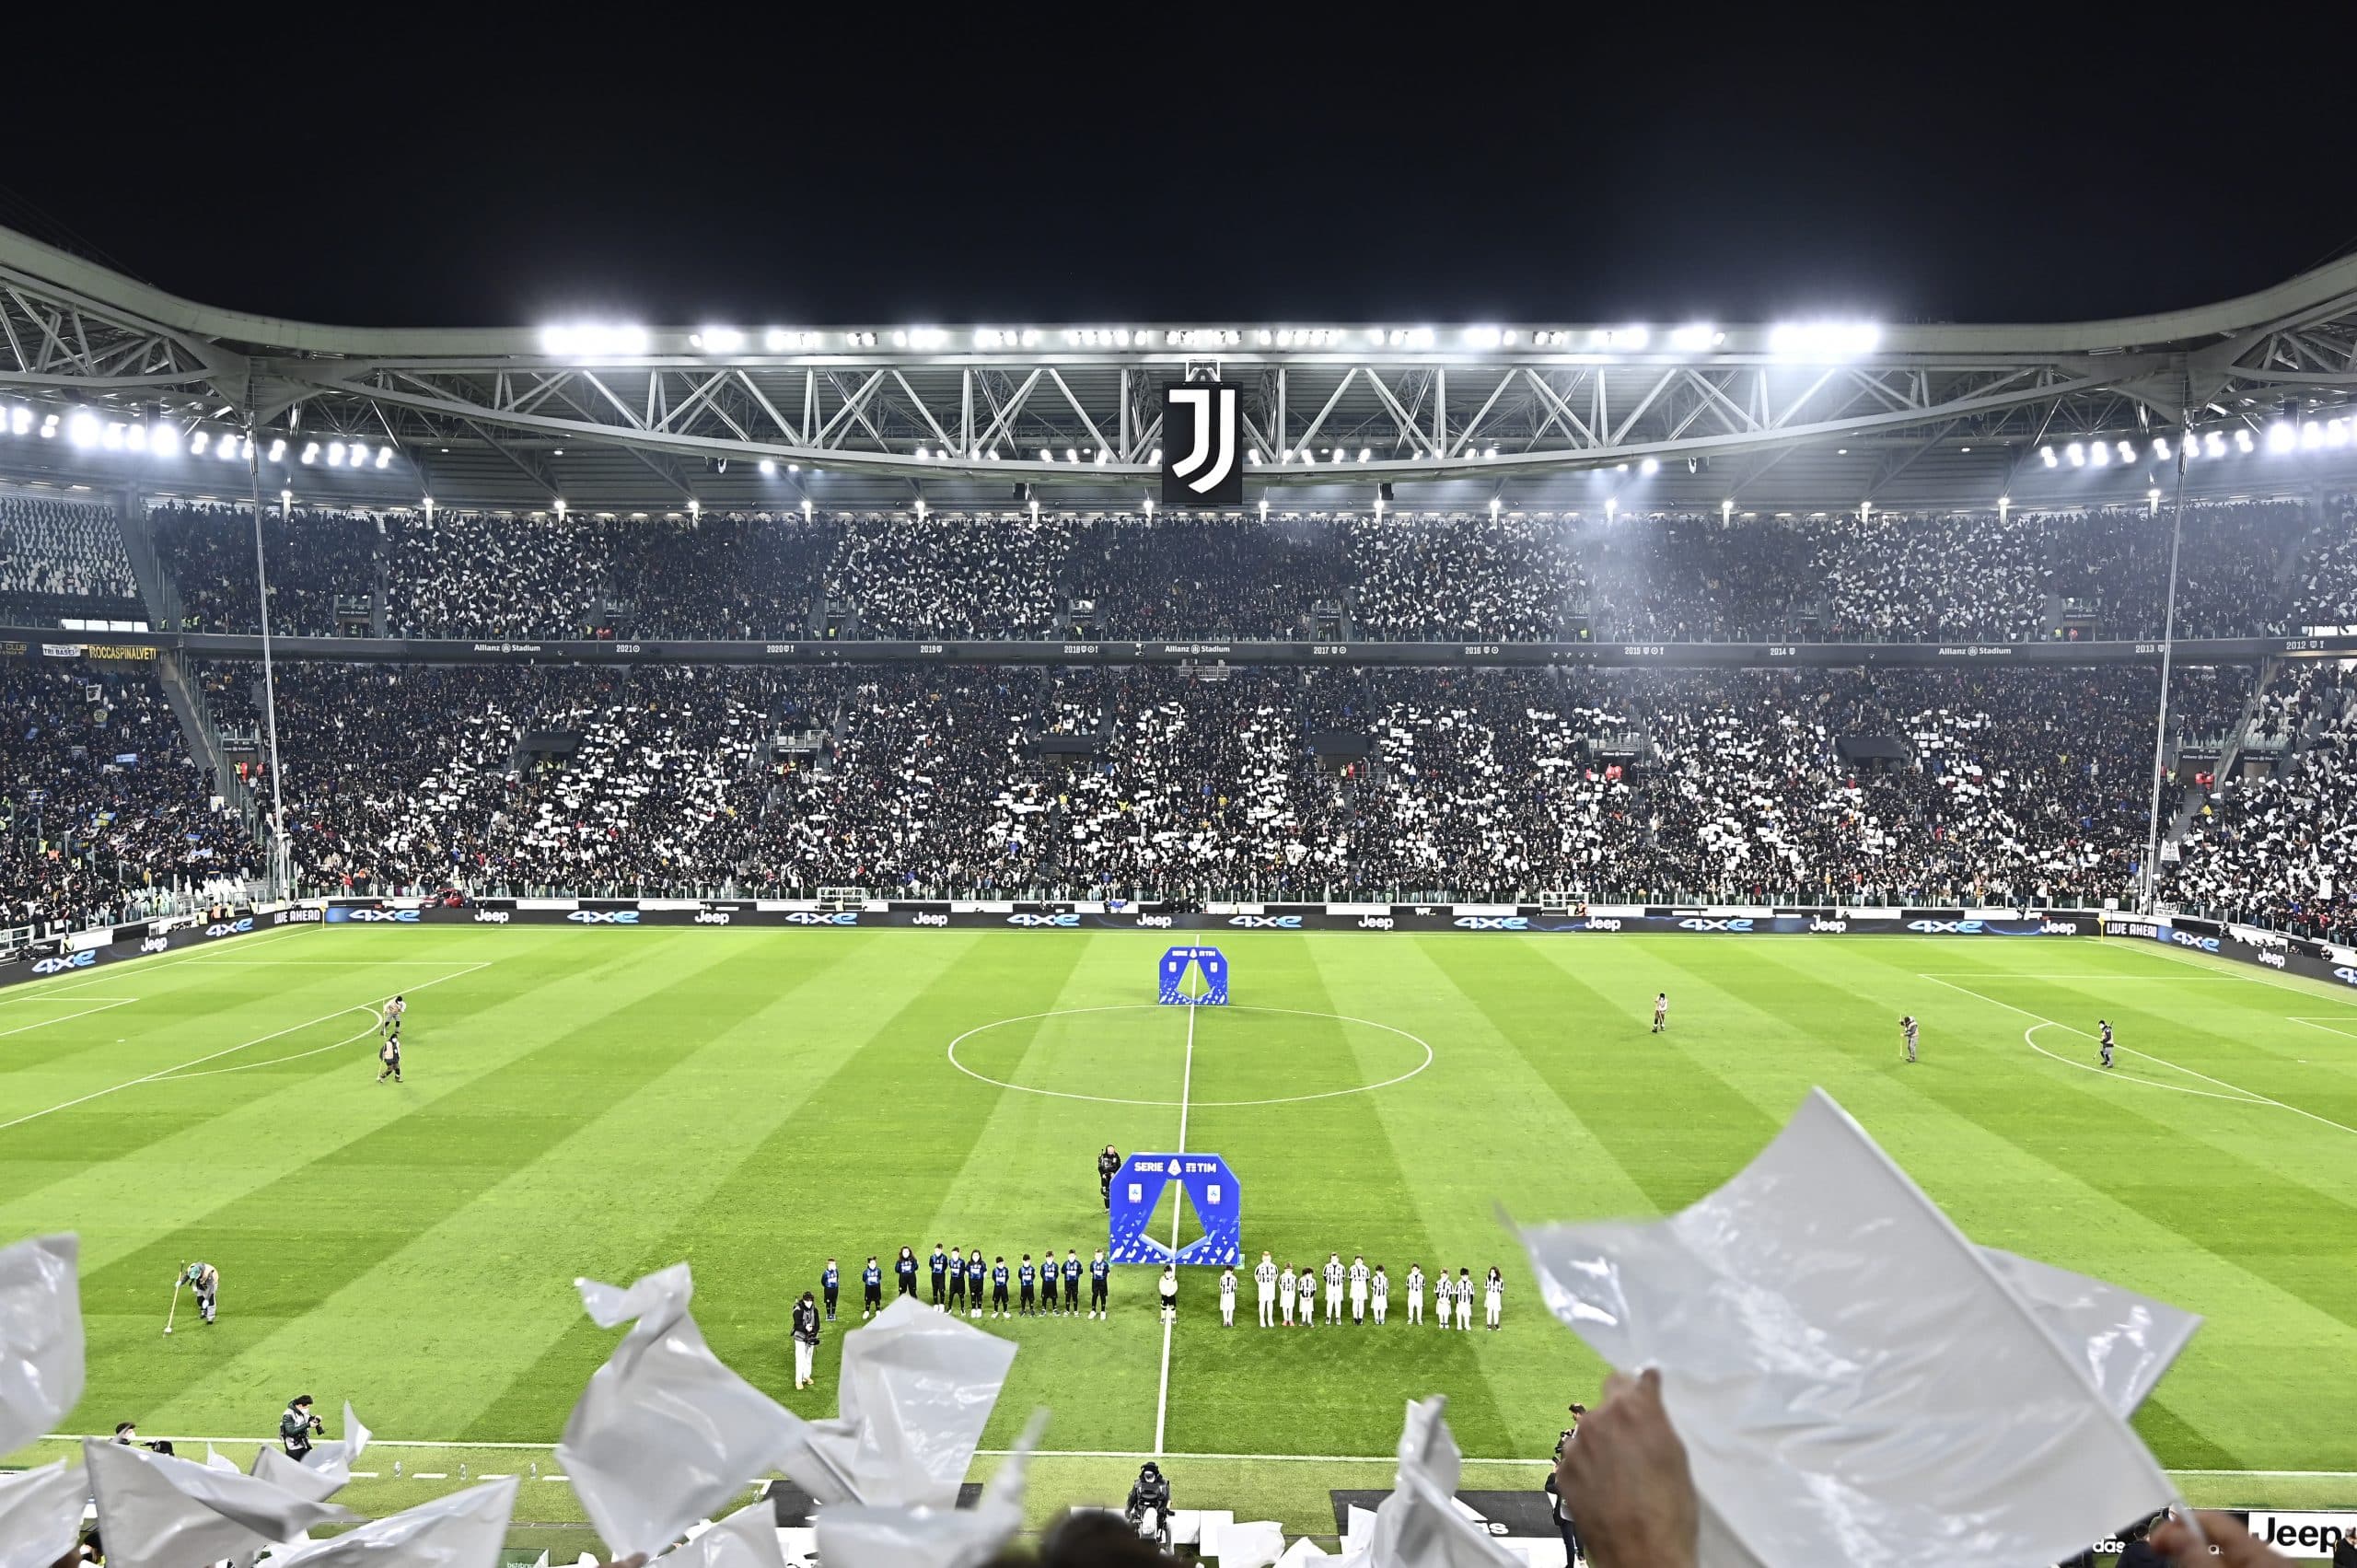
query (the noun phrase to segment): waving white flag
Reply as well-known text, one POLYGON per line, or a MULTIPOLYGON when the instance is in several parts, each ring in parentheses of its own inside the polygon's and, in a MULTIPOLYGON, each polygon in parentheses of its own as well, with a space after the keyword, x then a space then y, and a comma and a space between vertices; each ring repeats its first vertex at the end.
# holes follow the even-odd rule
POLYGON ((908 1506, 842 1504, 822 1507, 816 1517, 818 1555, 822 1563, 849 1564, 855 1568, 972 1568, 990 1560, 1021 1526, 1028 1460, 1045 1425, 1046 1411, 1037 1412, 971 1510, 922 1504, 908 1506))
POLYGON ((360 1526, 327 1540, 308 1544, 274 1555, 274 1568, 494 1568, 500 1558, 519 1481, 513 1477, 485 1483, 360 1526))
POLYGON ((692 1536, 687 1542, 654 1561, 663 1568, 786 1568, 772 1505, 765 1500, 738 1510, 725 1520, 692 1536))
POLYGON ((59 1460, 34 1469, 0 1475, 0 1568, 49 1568, 75 1545, 89 1489, 86 1476, 59 1460))
POLYGON ((1523 1233, 1550 1309, 1618 1370, 1660 1369, 1665 1406, 1686 1446, 1701 1506, 1704 1568, 1816 1568, 1841 1562, 1955 1561, 2006 1568, 2049 1564, 2171 1500, 2170 1484, 2078 1354, 1832 1100, 1816 1090, 1766 1150, 1716 1192, 1659 1223, 1537 1226, 1523 1233))
POLYGON ((84 1340, 76 1273, 79 1238, 70 1234, 32 1238, 0 1249, 0 1454, 10 1453, 51 1431, 80 1398, 84 1386, 84 1340))
POLYGON ((557 1455, 598 1531, 616 1556, 659 1552, 777 1464, 798 1423, 796 1418, 717 1360, 686 1308, 693 1292, 690 1270, 684 1262, 638 1280, 627 1291, 586 1279, 575 1282, 590 1317, 603 1329, 636 1319, 608 1362, 593 1376, 569 1419, 557 1455))
POLYGON ((86 1438, 82 1449, 110 1568, 189 1568, 250 1555, 264 1547, 294 1540, 313 1525, 353 1519, 354 1516, 342 1506, 294 1495, 267 1481, 107 1441, 86 1438))
POLYGON ((867 1326, 845 1334, 842 1350, 838 1419, 812 1423, 789 1415, 795 1434, 780 1467, 820 1502, 946 1508, 952 1506, 1017 1348, 958 1318, 920 1307, 914 1297, 903 1295, 867 1326))
POLYGON ((1368 1568, 1527 1568, 1522 1559, 1493 1539, 1455 1504, 1461 1474, 1462 1457, 1445 1421, 1445 1395, 1408 1404, 1394 1490, 1376 1508, 1364 1559, 1368 1568))

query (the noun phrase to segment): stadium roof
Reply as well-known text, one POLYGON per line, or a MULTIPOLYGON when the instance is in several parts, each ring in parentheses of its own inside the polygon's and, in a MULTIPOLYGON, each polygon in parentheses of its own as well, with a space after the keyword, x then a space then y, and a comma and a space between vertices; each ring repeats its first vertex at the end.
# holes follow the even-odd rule
POLYGON ((266 488, 316 500, 546 507, 561 496, 580 510, 904 506, 1135 506, 1155 486, 1162 383, 1203 376, 1242 388, 1250 487, 1280 510, 1366 506, 1385 483, 1402 510, 1505 505, 1538 509, 1920 508, 2138 498, 2170 482, 2188 423, 2198 436, 2188 482, 2196 494, 2289 494, 2357 476, 2357 256, 2236 300, 2155 316, 2047 326, 1788 323, 1007 323, 846 326, 749 322, 656 329, 610 320, 504 330, 358 330, 274 319, 192 303, 17 233, 0 228, 0 466, 186 492, 243 493, 243 463, 205 462, 227 437, 257 432, 266 488))

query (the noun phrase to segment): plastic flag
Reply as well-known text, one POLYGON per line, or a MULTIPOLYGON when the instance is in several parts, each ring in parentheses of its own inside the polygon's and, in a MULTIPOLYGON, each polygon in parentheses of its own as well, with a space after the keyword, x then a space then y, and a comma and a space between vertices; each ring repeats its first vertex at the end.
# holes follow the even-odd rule
POLYGON ((469 1489, 357 1527, 331 1539, 275 1554, 273 1568, 493 1568, 498 1563, 519 1482, 512 1477, 469 1489))
POLYGON ((820 1508, 816 1518, 818 1555, 822 1563, 854 1564, 858 1568, 974 1568, 991 1559, 1022 1525, 1027 1463, 1044 1428, 1047 1412, 1037 1412, 971 1510, 933 1505, 900 1506, 841 1504, 820 1508))
POLYGON ((147 1449, 86 1438, 83 1457, 110 1568, 197 1568, 226 1559, 247 1558, 265 1547, 293 1540, 315 1524, 350 1520, 354 1516, 338 1505, 297 1497, 264 1481, 151 1453, 147 1449))
POLYGON ((725 1520, 696 1534, 685 1543, 655 1561, 668 1568, 786 1568, 778 1536, 774 1508, 765 1500, 742 1508, 725 1520))
POLYGON ((69 1234, 32 1238, 0 1250, 0 1454, 8 1453, 52 1430, 79 1400, 84 1387, 84 1342, 76 1273, 78 1237, 69 1234))
POLYGON ((1981 1255, 2036 1315, 2051 1338, 2085 1368, 2105 1400, 2122 1417, 2133 1413, 2200 1327, 2201 1318, 2109 1283, 1992 1248, 1981 1248, 1981 1255))
POLYGON ((1617 1370, 1660 1369, 1665 1405, 1686 1446, 1701 1506, 1701 1561, 1706 1568, 1799 1568, 1850 1562, 1954 1561, 2006 1568, 2050 1564, 2172 1500, 2170 1483, 2096 1381, 2084 1353, 2066 1351, 2054 1328, 1829 1097, 1816 1089, 1770 1145, 1717 1191, 1663 1221, 1532 1227, 1523 1233, 1549 1308, 1617 1370))
POLYGON ((48 1568, 72 1549, 77 1539, 88 1488, 85 1475, 70 1469, 62 1459, 31 1470, 0 1475, 0 1568, 48 1568))
POLYGON ((1527 1568, 1522 1560, 1495 1540, 1457 1506, 1455 1500, 1462 1468, 1461 1453, 1445 1422, 1446 1396, 1436 1396, 1407 1405, 1394 1491, 1376 1509, 1363 1560, 1369 1568, 1527 1568))
POLYGON ((820 1502, 946 1508, 952 1505, 1016 1354, 1016 1346, 958 1319, 919 1307, 914 1296, 900 1296, 870 1324, 844 1335, 837 1419, 812 1423, 790 1415, 795 1435, 780 1467, 820 1502))
POLYGON ((593 1376, 569 1418, 557 1455, 596 1527, 615 1556, 661 1551, 779 1461, 799 1423, 790 1413, 718 1361, 686 1309, 693 1291, 690 1269, 684 1262, 641 1279, 625 1290, 586 1279, 575 1282, 590 1318, 604 1329, 633 1322, 620 1345, 593 1376))

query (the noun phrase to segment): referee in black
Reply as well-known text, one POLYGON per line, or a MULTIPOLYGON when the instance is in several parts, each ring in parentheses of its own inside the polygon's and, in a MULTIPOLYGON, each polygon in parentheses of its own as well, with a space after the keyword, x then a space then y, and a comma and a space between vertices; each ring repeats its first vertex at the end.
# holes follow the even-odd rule
POLYGON ((1100 1196, 1106 1209, 1109 1212, 1109 1189, 1111 1180, 1122 1165, 1122 1158, 1113 1144, 1109 1144, 1097 1158, 1100 1182, 1100 1196))

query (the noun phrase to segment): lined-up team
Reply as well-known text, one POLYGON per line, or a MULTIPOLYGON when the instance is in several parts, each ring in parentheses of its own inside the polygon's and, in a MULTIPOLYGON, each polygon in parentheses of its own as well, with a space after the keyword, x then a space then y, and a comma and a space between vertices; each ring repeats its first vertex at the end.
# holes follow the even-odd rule
MULTIPOLYGON (((923 1264, 930 1277, 932 1307, 947 1312, 964 1312, 975 1319, 984 1317, 987 1290, 989 1317, 1082 1315, 1101 1320, 1108 1313, 1110 1265, 1102 1249, 1086 1264, 1069 1248, 1060 1262, 1052 1248, 1045 1249, 1037 1263, 1028 1251, 1012 1266, 1004 1254, 988 1262, 979 1248, 964 1252, 938 1242, 923 1264), (1089 1305, 1084 1315, 1078 1292, 1085 1274, 1089 1283, 1089 1305)), ((871 1254, 861 1271, 863 1318, 882 1311, 885 1267, 871 1254)), ((903 1246, 890 1266, 898 1296, 917 1296, 920 1262, 911 1247, 903 1246)), ((819 1275, 826 1321, 837 1318, 841 1274, 837 1259, 829 1258, 819 1275)))
MULTIPOLYGON (((1346 1296, 1351 1323, 1382 1325, 1387 1320, 1391 1294, 1390 1277, 1380 1262, 1370 1268, 1362 1254, 1346 1266, 1335 1252, 1322 1267, 1279 1265, 1266 1250, 1251 1273, 1257 1288, 1260 1327, 1307 1327, 1318 1324, 1318 1286, 1323 1285, 1325 1324, 1341 1324, 1346 1296)), ((1501 1270, 1492 1266, 1480 1281, 1462 1266, 1453 1279, 1444 1267, 1432 1275, 1431 1287, 1437 1327, 1469 1330, 1477 1293, 1483 1302, 1485 1327, 1493 1330, 1501 1327, 1504 1283, 1501 1270)), ((1427 1278, 1420 1264, 1411 1263, 1404 1281, 1408 1323, 1423 1323, 1427 1278)), ((1234 1269, 1224 1270, 1218 1285, 1223 1325, 1233 1326, 1237 1282, 1234 1269)))

